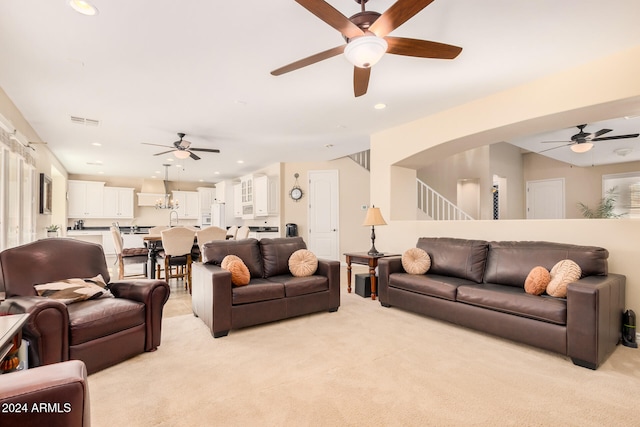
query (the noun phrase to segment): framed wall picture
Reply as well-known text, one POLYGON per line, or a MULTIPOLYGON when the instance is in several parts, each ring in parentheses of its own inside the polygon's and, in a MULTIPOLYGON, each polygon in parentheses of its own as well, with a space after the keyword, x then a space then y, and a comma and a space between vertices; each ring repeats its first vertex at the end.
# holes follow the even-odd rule
POLYGON ((47 176, 44 173, 40 173, 40 183, 39 206, 39 210, 40 214, 51 214, 52 204, 52 182, 51 178, 47 176))

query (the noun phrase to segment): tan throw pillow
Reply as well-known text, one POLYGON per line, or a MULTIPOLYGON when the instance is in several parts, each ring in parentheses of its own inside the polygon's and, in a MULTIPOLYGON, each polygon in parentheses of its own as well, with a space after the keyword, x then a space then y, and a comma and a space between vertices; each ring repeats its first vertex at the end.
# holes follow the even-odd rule
POLYGON ((238 258, 237 260, 232 260, 227 263, 226 268, 231 274, 231 280, 233 285, 237 286, 241 286, 248 285, 250 281, 250 273, 247 267, 242 260, 238 258))
POLYGON ((560 261, 550 270, 551 280, 548 285, 546 291, 550 296, 562 298, 566 297, 567 293, 567 284, 579 280, 581 276, 581 269, 578 264, 571 260, 567 259, 560 261))
POLYGON ((410 248, 403 253, 402 258, 402 265, 405 271, 410 274, 415 274, 417 275, 424 274, 430 269, 431 265, 431 261, 430 257, 427 252, 422 249, 418 248, 410 248))
POLYGON ((226 269, 229 263, 234 260, 239 261, 237 260, 242 261, 242 259, 235 255, 228 255, 224 257, 221 263, 221 268, 226 269))
POLYGON ((526 293, 534 295, 540 295, 545 292, 549 283, 551 279, 551 275, 544 267, 540 266, 535 266, 530 272, 527 277, 525 281, 524 288, 526 293))
POLYGON ((55 299, 67 305, 77 302, 104 297, 113 297, 106 284, 102 276, 100 274, 92 278, 83 279, 79 278, 66 279, 50 283, 35 285, 34 288, 39 296, 55 299))
POLYGON ((313 275, 316 271, 318 266, 318 260, 314 253, 306 249, 299 249, 292 253, 288 261, 289 269, 292 275, 296 277, 305 277, 313 275))

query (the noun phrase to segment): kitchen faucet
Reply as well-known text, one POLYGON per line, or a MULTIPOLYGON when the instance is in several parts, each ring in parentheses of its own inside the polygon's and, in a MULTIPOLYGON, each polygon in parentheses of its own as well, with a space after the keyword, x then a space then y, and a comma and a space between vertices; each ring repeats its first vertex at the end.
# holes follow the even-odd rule
POLYGON ((178 213, 176 210, 172 210, 171 212, 170 210, 169 227, 172 227, 172 222, 174 212, 175 214, 176 226, 178 225, 179 217, 178 218, 178 213))

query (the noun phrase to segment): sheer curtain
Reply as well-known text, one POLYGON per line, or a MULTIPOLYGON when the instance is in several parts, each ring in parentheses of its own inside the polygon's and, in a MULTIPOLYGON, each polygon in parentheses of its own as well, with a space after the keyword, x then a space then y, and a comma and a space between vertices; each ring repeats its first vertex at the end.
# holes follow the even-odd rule
POLYGON ((20 136, 14 131, 9 133, 3 125, 0 130, 0 250, 29 242, 35 239, 35 218, 37 205, 36 200, 35 159, 30 148, 28 148, 19 141, 20 136))

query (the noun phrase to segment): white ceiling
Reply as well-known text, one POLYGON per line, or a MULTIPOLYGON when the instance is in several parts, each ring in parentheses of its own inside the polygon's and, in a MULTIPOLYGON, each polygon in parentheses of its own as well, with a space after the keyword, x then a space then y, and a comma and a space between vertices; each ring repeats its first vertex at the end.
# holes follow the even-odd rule
MULTIPOLYGON (((527 1, 497 0, 437 0, 390 35, 432 40, 464 47, 458 59, 447 61, 387 55, 373 68, 367 95, 353 98, 352 68, 341 55, 276 78, 269 71, 343 43, 340 34, 292 0, 213 1, 209 0, 92 0, 100 14, 90 18, 74 12, 64 0, 17 0, 0 2, 0 86, 70 173, 138 177, 162 176, 167 156, 152 156, 163 149, 141 143, 171 144, 182 131, 195 147, 221 149, 221 154, 202 154, 200 161, 187 160, 172 162, 183 166, 170 179, 213 182, 250 172, 275 162, 328 160, 367 149, 372 133, 524 83, 640 44, 639 0, 527 1), (98 127, 71 124, 71 115, 100 121, 98 127), (388 105, 383 111, 372 108, 379 101, 388 105)), ((349 17, 361 10, 354 0, 329 0, 330 4, 349 17)), ((384 12, 393 0, 370 0, 366 9, 384 12)), ((552 139, 567 138, 577 132, 563 128, 552 139)), ((608 126, 617 134, 628 133, 618 121, 608 126)))

